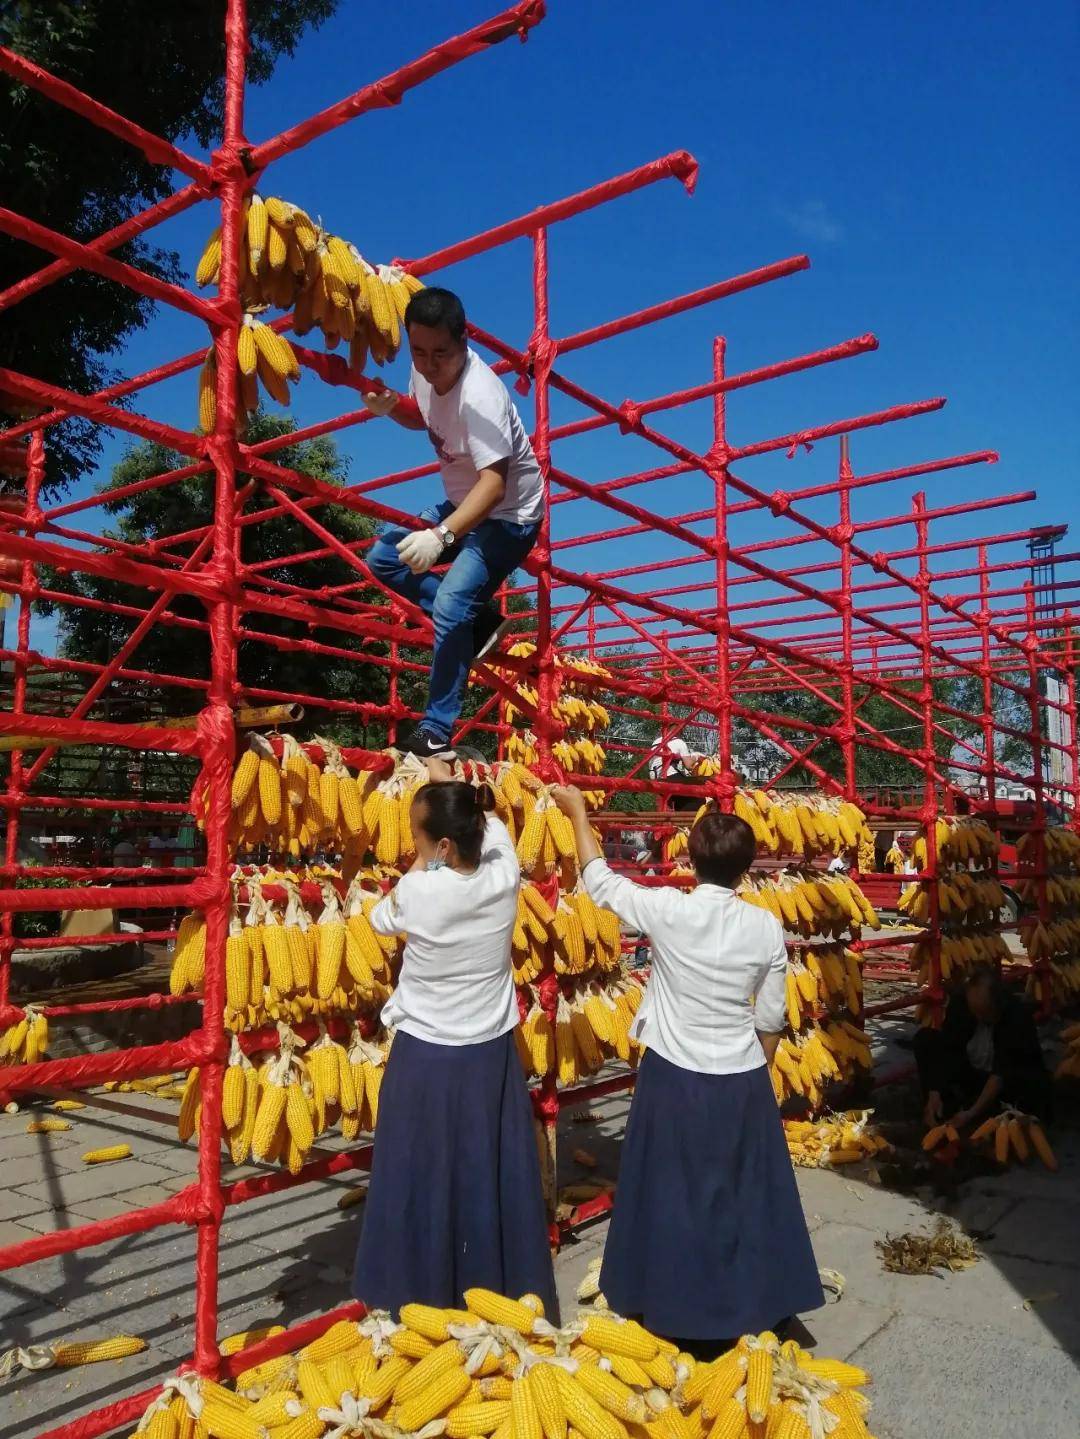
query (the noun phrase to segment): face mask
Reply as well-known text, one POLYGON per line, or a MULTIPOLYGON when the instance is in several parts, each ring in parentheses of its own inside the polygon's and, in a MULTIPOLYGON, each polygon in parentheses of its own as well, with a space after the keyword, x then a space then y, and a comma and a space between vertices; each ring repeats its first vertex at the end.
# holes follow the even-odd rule
POLYGON ((438 871, 446 867, 446 859, 442 857, 437 856, 426 863, 426 871, 430 873, 438 871))

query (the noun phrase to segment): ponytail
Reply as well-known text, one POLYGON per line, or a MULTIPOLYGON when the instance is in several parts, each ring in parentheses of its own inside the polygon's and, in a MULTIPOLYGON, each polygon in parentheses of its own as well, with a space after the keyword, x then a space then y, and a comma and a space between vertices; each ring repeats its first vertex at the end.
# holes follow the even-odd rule
POLYGON ((486 813, 495 806, 495 795, 489 785, 474 786, 459 781, 430 782, 417 791, 414 802, 424 799, 423 813, 414 820, 433 843, 446 839, 454 844, 462 860, 469 865, 479 864, 486 827, 486 813))

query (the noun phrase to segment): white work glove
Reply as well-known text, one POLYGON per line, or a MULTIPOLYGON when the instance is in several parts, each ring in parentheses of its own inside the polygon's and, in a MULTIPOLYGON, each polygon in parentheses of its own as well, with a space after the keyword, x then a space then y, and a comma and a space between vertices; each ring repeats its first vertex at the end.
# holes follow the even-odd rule
POLYGON ((395 408, 401 397, 396 391, 387 388, 377 392, 365 394, 365 404, 369 411, 375 415, 382 417, 387 415, 395 408))
POLYGON ((403 561, 414 574, 423 574, 429 571, 442 555, 444 547, 441 537, 431 528, 410 533, 396 546, 399 555, 403 561))

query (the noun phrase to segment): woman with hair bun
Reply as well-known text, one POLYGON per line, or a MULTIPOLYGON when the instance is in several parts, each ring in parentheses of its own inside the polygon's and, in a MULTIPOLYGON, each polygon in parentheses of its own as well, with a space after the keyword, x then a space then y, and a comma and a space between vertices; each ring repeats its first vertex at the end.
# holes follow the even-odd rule
POLYGON ((510 956, 521 874, 514 846, 506 827, 489 812, 495 801, 490 789, 454 781, 449 766, 437 759, 426 761, 431 781, 416 793, 410 813, 418 857, 410 870, 370 914, 378 933, 406 935, 406 943, 399 981, 380 1017, 395 1033, 382 1089, 371 1176, 352 1290, 369 1307, 397 1312, 405 1302, 460 1308, 466 1288, 482 1287, 513 1296, 537 1294, 553 1318, 557 1305, 530 1100, 512 1036, 519 1017, 510 956))

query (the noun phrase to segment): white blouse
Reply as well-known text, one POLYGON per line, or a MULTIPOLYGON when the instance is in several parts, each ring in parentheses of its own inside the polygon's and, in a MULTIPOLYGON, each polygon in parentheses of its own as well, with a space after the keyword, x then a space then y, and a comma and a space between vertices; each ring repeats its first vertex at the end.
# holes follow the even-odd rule
POLYGON ((380 935, 405 934, 407 939, 398 985, 382 1010, 382 1023, 431 1043, 460 1046, 493 1040, 513 1029, 519 1020, 511 963, 512 935, 516 919, 520 869, 513 843, 503 822, 488 815, 481 862, 472 874, 461 874, 448 867, 433 871, 408 872, 370 914, 372 926, 380 935))
POLYGON ((686 893, 672 888, 646 888, 614 873, 603 859, 588 863, 582 876, 592 900, 617 914, 627 924, 647 934, 652 945, 652 972, 630 1034, 680 1068, 710 1074, 738 1073, 763 1066, 766 1060, 756 1032, 777 1033, 786 1026, 785 989, 787 959, 783 928, 774 915, 739 900, 732 889, 705 883, 686 893))

